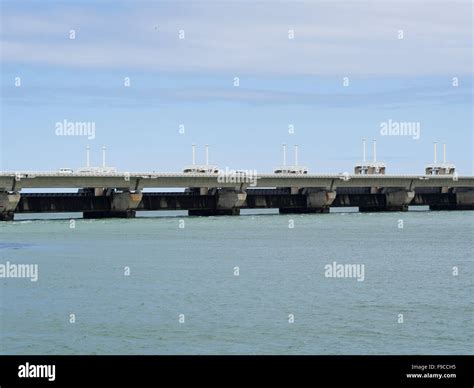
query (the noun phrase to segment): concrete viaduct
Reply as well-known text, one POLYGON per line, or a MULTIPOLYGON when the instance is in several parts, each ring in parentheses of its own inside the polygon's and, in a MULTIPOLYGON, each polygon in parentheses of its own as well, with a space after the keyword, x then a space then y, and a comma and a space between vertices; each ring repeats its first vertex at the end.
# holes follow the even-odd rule
POLYGON ((312 174, 259 174, 251 177, 245 174, 224 175, 209 173, 78 173, 36 172, 0 173, 0 220, 13 220, 15 213, 70 212, 83 212, 84 218, 132 217, 140 210, 187 210, 190 215, 238 215, 242 209, 278 208, 281 213, 327 213, 330 207, 358 207, 360 211, 407 211, 409 206, 428 206, 432 210, 474 210, 474 177, 451 175, 410 175, 312 174), (22 193, 22 189, 78 189, 78 193, 22 193), (185 192, 144 192, 143 189, 184 188, 185 192))

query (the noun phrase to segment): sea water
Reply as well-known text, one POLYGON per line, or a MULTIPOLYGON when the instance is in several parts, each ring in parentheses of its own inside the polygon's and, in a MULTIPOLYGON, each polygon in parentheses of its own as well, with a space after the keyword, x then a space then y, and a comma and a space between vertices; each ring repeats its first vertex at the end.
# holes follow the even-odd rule
POLYGON ((343 211, 329 214, 285 215, 271 214, 212 217, 188 217, 179 213, 149 213, 134 219, 70 220, 78 215, 16 215, 16 222, 0 222, 0 263, 38 264, 38 279, 18 278, 0 278, 0 354, 472 354, 474 349, 473 319, 474 315, 473 212, 448 212, 411 211, 404 213, 360 213, 343 211), (327 276, 327 268, 336 264, 364 266, 364 278, 327 276))

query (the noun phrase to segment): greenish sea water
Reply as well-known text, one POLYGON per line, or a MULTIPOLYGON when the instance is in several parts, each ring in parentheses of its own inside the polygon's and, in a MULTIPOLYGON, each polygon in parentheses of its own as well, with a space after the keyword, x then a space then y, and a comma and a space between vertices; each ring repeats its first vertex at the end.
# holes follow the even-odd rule
POLYGON ((17 217, 17 221, 0 223, 0 262, 38 264, 39 280, 0 278, 0 354, 473 354, 474 281, 473 240, 474 212, 419 212, 366 214, 346 212, 315 215, 244 215, 237 217, 189 217, 176 214, 158 217, 156 213, 134 219, 76 220, 73 229, 68 214, 49 219, 44 216, 17 217), (326 277, 325 265, 334 263, 364 265, 364 280, 326 277))

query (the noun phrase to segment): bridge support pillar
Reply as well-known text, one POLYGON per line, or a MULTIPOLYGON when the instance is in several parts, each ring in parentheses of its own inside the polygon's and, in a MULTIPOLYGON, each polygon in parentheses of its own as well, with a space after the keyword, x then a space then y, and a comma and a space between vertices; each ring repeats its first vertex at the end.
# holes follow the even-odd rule
POLYGON ((21 197, 19 193, 0 192, 0 221, 12 221, 14 218, 14 212, 19 202, 21 197))
POLYGON ((456 198, 456 203, 445 203, 430 205, 430 210, 474 210, 474 190, 467 188, 453 188, 453 192, 456 198))
POLYGON ((457 210, 474 210, 474 190, 470 189, 464 189, 458 188, 460 189, 455 189, 456 199, 456 204, 457 210))
POLYGON ((216 197, 216 207, 208 209, 191 209, 187 211, 190 216, 205 216, 228 215, 240 215, 240 208, 244 203, 247 197, 247 193, 243 190, 229 189, 221 189, 216 191, 215 195, 216 197))
POLYGON ((280 214, 290 214, 295 213, 299 214, 306 213, 328 213, 331 205, 336 197, 336 191, 332 190, 313 188, 304 188, 300 190, 300 194, 304 195, 306 198, 306 207, 286 208, 280 208, 279 211, 280 214))
POLYGON ((140 191, 132 192, 126 190, 121 192, 113 191, 110 194, 110 210, 98 210, 83 212, 83 218, 86 219, 111 218, 134 218, 136 214, 136 210, 142 199, 143 195, 140 191))
POLYGON ((380 206, 363 206, 359 207, 359 212, 371 212, 390 211, 394 211, 398 212, 403 211, 408 211, 408 207, 411 202, 415 196, 415 191, 411 190, 394 188, 387 188, 382 191, 382 194, 385 194, 385 204, 380 206))

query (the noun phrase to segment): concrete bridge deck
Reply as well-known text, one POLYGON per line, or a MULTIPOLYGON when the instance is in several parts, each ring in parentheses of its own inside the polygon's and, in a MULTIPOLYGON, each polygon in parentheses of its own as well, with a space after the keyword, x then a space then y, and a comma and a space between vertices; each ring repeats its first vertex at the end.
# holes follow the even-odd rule
POLYGON ((0 173, 0 191, 12 191, 30 188, 76 188, 93 187, 126 188, 134 190, 148 188, 227 187, 231 188, 241 185, 255 187, 322 187, 330 189, 340 187, 407 187, 474 187, 474 176, 437 176, 415 175, 365 175, 343 174, 306 174, 302 175, 286 174, 257 174, 253 182, 233 182, 228 178, 222 179, 216 174, 155 173, 127 173, 105 174, 68 174, 41 172, 0 173))

